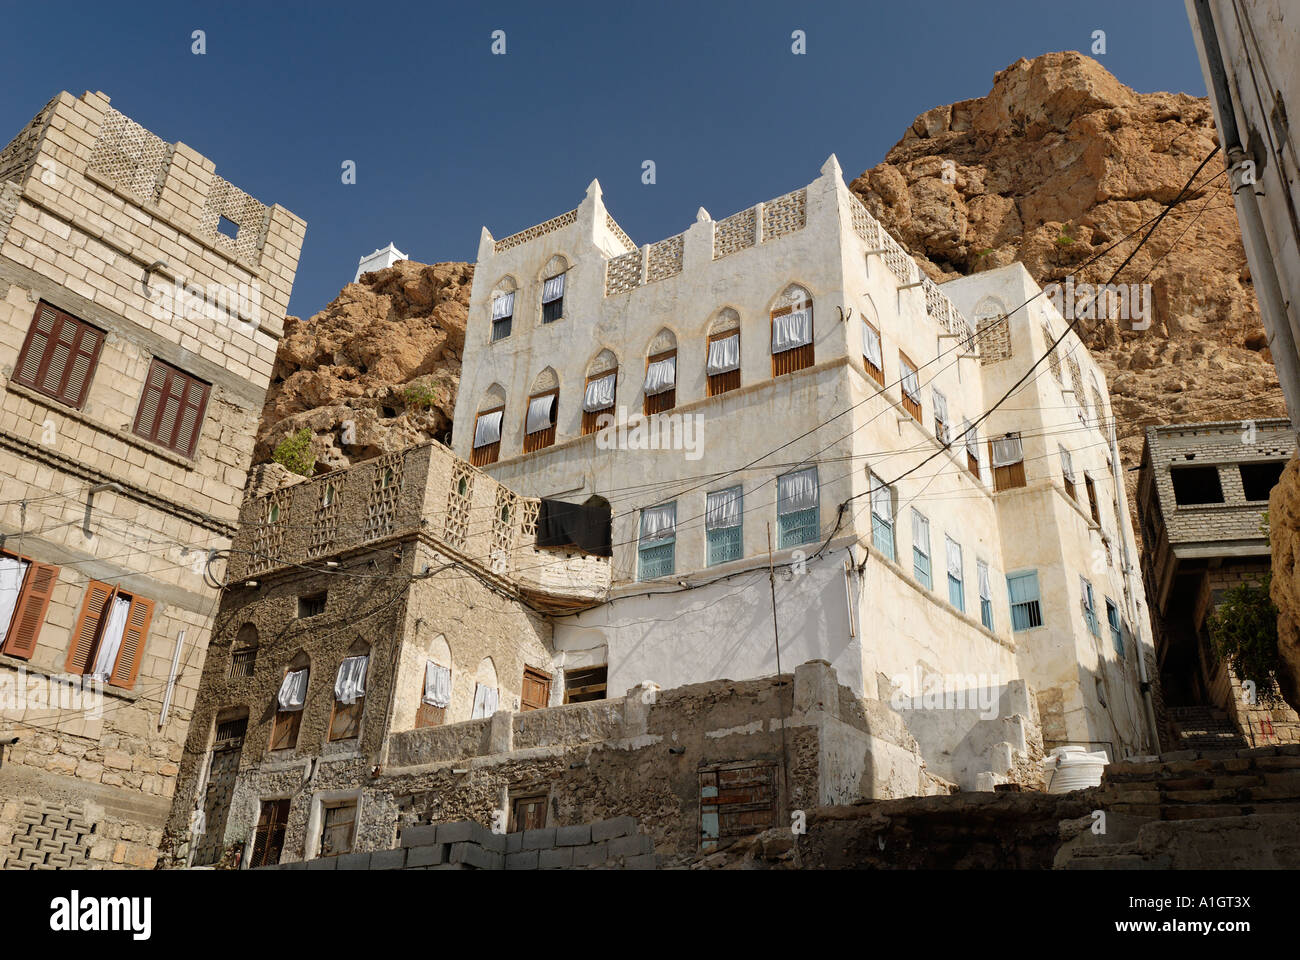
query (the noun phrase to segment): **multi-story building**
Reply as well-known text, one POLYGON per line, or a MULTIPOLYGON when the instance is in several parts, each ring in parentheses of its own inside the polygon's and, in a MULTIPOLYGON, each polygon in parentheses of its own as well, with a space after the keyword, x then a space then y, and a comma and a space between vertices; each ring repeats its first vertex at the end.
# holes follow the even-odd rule
POLYGON ((305 230, 304 222, 280 206, 265 206, 216 174, 213 163, 182 143, 167 143, 112 108, 103 93, 59 94, 0 154, 0 658, 0 858, 9 870, 88 865, 152 867, 170 803, 242 492, 305 230))
POLYGON ((1252 747, 1300 740, 1296 713, 1284 704, 1269 705, 1258 702, 1214 651, 1206 620, 1217 609, 1226 590, 1243 584, 1262 583, 1271 571, 1267 513, 1270 495, 1287 461, 1296 454, 1296 436, 1288 419, 1269 419, 1147 427, 1139 476, 1138 509, 1144 545, 1143 563, 1146 591, 1152 605, 1164 720, 1162 732, 1166 747, 1210 745, 1218 741, 1240 746, 1243 739, 1252 747))
MULTIPOLYGON (((716 222, 702 209, 686 232, 638 249, 607 211, 595 181, 578 208, 499 241, 483 230, 475 271, 454 435, 455 451, 522 495, 610 505, 614 517, 611 602, 556 621, 556 650, 582 650, 606 663, 611 697, 647 681, 670 687, 714 679, 771 676, 783 664, 826 659, 844 683, 868 697, 917 696, 935 678, 965 686, 1025 679, 1036 695, 1046 745, 1085 744, 1121 755, 1151 751, 1154 722, 1144 685, 1150 637, 1103 375, 1085 348, 1019 264, 936 286, 848 190, 833 156, 817 181, 716 222)), ((994 768, 980 750, 970 756, 970 727, 924 710, 904 711, 934 772, 967 785, 994 768)))

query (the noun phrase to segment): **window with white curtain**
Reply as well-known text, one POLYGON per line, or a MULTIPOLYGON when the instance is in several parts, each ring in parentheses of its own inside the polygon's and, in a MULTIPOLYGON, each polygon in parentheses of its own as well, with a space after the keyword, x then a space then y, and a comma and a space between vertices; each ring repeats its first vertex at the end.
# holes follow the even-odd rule
POLYGON ((947 404, 945 395, 936 388, 932 388, 932 397, 934 408, 935 432, 936 438, 945 445, 949 443, 949 425, 947 404))
POLYGON ((5 555, 0 557, 0 648, 8 638, 19 596, 29 567, 28 562, 17 557, 5 555))
POLYGON ((550 323, 563 317, 563 300, 566 274, 562 273, 545 280, 542 293, 543 323, 550 323))
POLYGON ((964 587, 962 550, 960 545, 950 537, 946 536, 945 540, 948 576, 949 598, 952 605, 959 610, 964 612, 964 587))
POLYGON ((554 406, 557 396, 554 392, 534 397, 530 399, 526 417, 525 432, 529 434, 545 431, 554 423, 554 406))
POLYGON ((503 410, 481 413, 476 421, 473 442, 473 447, 477 448, 490 445, 500 441, 503 410))
POLYGON ((862 322, 863 354, 865 360, 878 371, 883 371, 883 362, 880 337, 875 328, 864 319, 862 322))
POLYGON ((296 669, 286 673, 283 679, 277 695, 277 702, 279 710, 283 712, 292 712, 301 711, 304 706, 308 682, 309 668, 296 669))
POLYGON ((1023 462, 1023 451, 1020 433, 1010 433, 992 441, 992 461, 995 468, 1009 466, 1023 462))
POLYGON ((493 342, 507 337, 511 334, 514 300, 515 294, 510 292, 494 296, 492 303, 492 325, 491 338, 493 342))
POLYGON ((888 485, 880 478, 869 471, 868 475, 873 545, 892 561, 896 558, 894 521, 895 509, 894 489, 888 485))
POLYGON ((341 663, 336 677, 335 690, 335 700, 345 704, 351 704, 365 695, 366 679, 369 655, 347 656, 341 663))
POLYGON ((592 413, 607 409, 614 404, 617 371, 612 371, 607 374, 589 381, 586 386, 584 394, 583 407, 584 412, 592 413))
POLYGON ((742 536, 743 496, 741 485, 707 494, 705 520, 708 564, 713 565, 738 559, 742 556, 742 536))
POLYGON ((929 521, 926 517, 913 507, 911 512, 912 520, 912 534, 915 579, 924 586, 927 590, 932 589, 932 571, 929 521))
POLYGON ((779 477, 777 486, 779 542, 781 549, 815 541, 820 534, 819 484, 817 468, 813 466, 790 472, 779 477))
POLYGON ((990 571, 988 564, 982 560, 977 560, 977 569, 981 622, 986 629, 994 630, 990 571))
POLYGON ((673 574, 675 566, 675 532, 676 502, 645 508, 641 512, 638 548, 638 579, 647 580, 673 574))
POLYGON ((435 707, 445 708, 450 704, 451 690, 451 672, 450 668, 427 659, 426 664, 422 702, 435 707))
POLYGON ((772 353, 779 353, 812 343, 812 314, 811 305, 806 305, 801 308, 782 314, 774 316, 772 320, 772 353))
POLYGON ((732 371, 738 369, 740 365, 739 343, 740 339, 738 331, 727 337, 713 340, 709 343, 706 364, 706 373, 711 376, 732 371))
POLYGON ((113 672, 125 633, 131 602, 130 596, 117 592, 112 596, 112 604, 101 636, 98 650, 94 665, 90 672, 93 677, 107 682, 113 672))
POLYGON ((659 360, 648 363, 644 386, 644 392, 646 396, 657 395, 675 389, 676 355, 659 360))
POLYGON ((487 686, 482 684, 476 684, 471 719, 487 718, 492 716, 498 710, 498 690, 494 687, 487 686))

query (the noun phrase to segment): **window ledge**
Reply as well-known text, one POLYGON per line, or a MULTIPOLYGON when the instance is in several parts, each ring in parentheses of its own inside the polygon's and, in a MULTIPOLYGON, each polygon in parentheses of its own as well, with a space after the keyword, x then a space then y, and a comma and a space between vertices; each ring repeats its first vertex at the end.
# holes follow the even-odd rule
MULTIPOLYGON (((0 666, 20 668, 26 673, 40 676, 58 682, 71 685, 75 682, 72 675, 62 672, 56 672, 11 655, 0 653, 0 666)), ((127 702, 134 702, 140 699, 141 694, 136 691, 112 686, 106 682, 99 688, 104 695, 127 702)), ((63 708, 49 708, 52 712, 63 708)))
POLYGON ((197 458, 191 459, 139 437, 125 428, 113 427, 91 416, 83 411, 67 405, 36 390, 16 382, 11 378, 5 385, 5 391, 23 397, 46 408, 84 424, 125 443, 188 470, 196 470, 198 463, 197 458))

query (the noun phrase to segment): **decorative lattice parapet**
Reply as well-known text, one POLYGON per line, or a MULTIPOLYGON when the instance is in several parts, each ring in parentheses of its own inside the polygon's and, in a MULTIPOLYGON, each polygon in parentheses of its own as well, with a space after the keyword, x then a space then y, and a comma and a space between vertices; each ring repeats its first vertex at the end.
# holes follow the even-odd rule
POLYGON ((636 245, 629 236, 607 211, 606 216, 606 225, 608 230, 622 243, 624 250, 629 251, 637 249, 636 245))
POLYGON ((445 517, 443 539, 447 544, 457 549, 464 549, 467 540, 471 513, 475 472, 465 461, 457 459, 453 466, 450 481, 447 510, 445 517))
POLYGON ((338 533, 340 505, 342 494, 342 486, 331 479, 317 481, 316 502, 307 550, 308 557, 314 559, 328 554, 334 551, 338 533))
POLYGON ((642 251, 635 250, 609 260, 606 264, 606 297, 631 290, 640 285, 642 278, 643 256, 642 251))
POLYGON ((161 195, 173 151, 173 146, 116 110, 109 109, 105 114, 97 139, 93 147, 88 169, 114 183, 123 191, 143 203, 156 203, 161 195))
POLYGON ((515 545, 520 498, 504 486, 497 486, 492 523, 492 534, 490 552, 490 565, 493 571, 501 575, 506 574, 509 570, 515 545))
POLYGON ((914 283, 918 271, 914 260, 907 252, 883 227, 871 214, 859 199, 852 207, 852 218, 854 229, 867 245, 870 250, 879 251, 886 266, 900 283, 914 283))
POLYGON ((683 265, 684 234, 680 234, 651 245, 649 249, 646 281, 650 282, 666 278, 681 273, 683 265))
POLYGON ((578 210, 574 209, 549 220, 495 242, 494 251, 499 253, 547 234, 576 222, 578 210))
POLYGON ((762 237, 763 243, 802 229, 806 226, 807 208, 807 190, 804 188, 763 204, 762 237))
POLYGON ((284 550, 285 534, 289 524, 289 516, 292 499, 292 487, 276 491, 268 496, 258 506, 258 511, 253 521, 250 551, 245 563, 245 574, 251 577, 284 564, 284 550))
POLYGON ((954 335, 969 343, 971 349, 976 350, 979 345, 973 342, 971 326, 965 317, 940 290, 936 284, 927 277, 923 277, 921 282, 924 293, 927 313, 941 325, 947 333, 954 335))
POLYGON ((250 261, 258 261, 269 224, 269 211, 267 207, 224 179, 214 175, 199 226, 200 233, 215 242, 217 246, 229 254, 250 261), (237 226, 237 235, 233 239, 218 229, 219 221, 222 216, 237 226))
POLYGON ((540 499, 530 498, 519 498, 519 508, 520 535, 527 543, 535 540, 540 509, 540 499))
POLYGON ((81 805, 61 805, 57 799, 52 798, 44 801, 25 800, 20 810, 18 828, 13 835, 0 868, 6 870, 50 870, 84 868, 90 856, 95 828, 81 805))
POLYGON ((988 365, 1012 358, 1012 343, 1010 333, 1010 322, 1008 317, 998 315, 982 316, 977 319, 977 337, 981 365, 988 365))
POLYGON ((399 500, 404 480, 403 459, 402 454, 390 454, 379 459, 375 465, 368 499, 363 538, 368 541, 386 536, 394 530, 399 500))
POLYGON ((713 250, 713 259, 718 259, 754 245, 757 220, 754 208, 750 208, 717 222, 715 226, 713 250))
POLYGON ((48 103, 0 153, 0 182, 8 180, 21 180, 33 164, 44 128, 49 121, 57 98, 48 103))

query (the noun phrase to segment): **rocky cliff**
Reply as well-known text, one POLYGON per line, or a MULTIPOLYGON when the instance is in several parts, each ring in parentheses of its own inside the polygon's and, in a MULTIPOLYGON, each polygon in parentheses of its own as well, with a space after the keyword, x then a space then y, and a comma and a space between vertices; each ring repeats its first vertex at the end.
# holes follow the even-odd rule
MULTIPOLYGON (((1074 274, 1076 282, 1104 282, 1137 244, 1137 235, 1085 268, 1082 264, 1156 216, 1179 191, 1218 140, 1208 100, 1182 94, 1134 92, 1092 59, 1077 53, 1053 53, 1017 62, 997 74, 988 96, 934 108, 919 116, 882 162, 852 181, 851 188, 936 281, 1021 261, 1041 286, 1074 274)), ((1204 168, 1188 201, 1175 208, 1115 281, 1152 283, 1152 327, 1135 333, 1114 320, 1095 324, 1086 337, 1109 381, 1123 456, 1129 467, 1139 462, 1142 426, 1156 423, 1286 415, 1267 348, 1228 187, 1221 153, 1204 168)))
POLYGON ((1272 561, 1271 597, 1278 610, 1278 650, 1281 667, 1276 676, 1284 699, 1294 708, 1300 711, 1300 460, 1293 459, 1284 471, 1280 480, 1271 493, 1268 518, 1272 561))
POLYGON ((257 438, 254 463, 267 462, 279 441, 305 427, 312 431, 318 470, 338 468, 423 441, 449 438, 458 384, 473 267, 464 263, 422 264, 406 261, 360 277, 360 282, 348 284, 331 304, 307 321, 288 316, 257 438))

